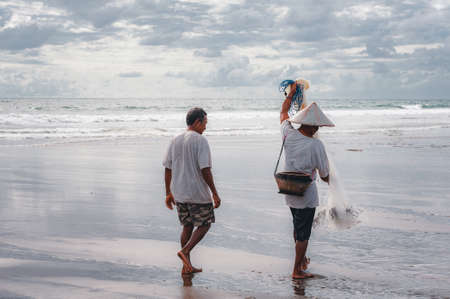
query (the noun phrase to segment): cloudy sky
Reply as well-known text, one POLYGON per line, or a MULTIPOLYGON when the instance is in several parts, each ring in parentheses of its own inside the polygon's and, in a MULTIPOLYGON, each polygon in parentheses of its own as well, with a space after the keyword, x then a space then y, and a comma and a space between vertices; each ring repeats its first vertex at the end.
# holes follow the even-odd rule
POLYGON ((278 96, 277 85, 283 79, 307 78, 311 83, 310 95, 323 98, 450 98, 450 0, 360 1, 282 0, 278 1, 210 0, 115 0, 50 0, 44 1, 0 0, 0 97, 268 97, 278 96))

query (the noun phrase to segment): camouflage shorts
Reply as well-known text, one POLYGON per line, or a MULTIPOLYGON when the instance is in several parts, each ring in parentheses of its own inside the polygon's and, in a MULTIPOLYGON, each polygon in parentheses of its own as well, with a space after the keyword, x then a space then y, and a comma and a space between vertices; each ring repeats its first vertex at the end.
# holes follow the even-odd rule
POLYGON ((214 212, 212 203, 201 204, 197 203, 182 203, 178 202, 176 203, 178 215, 180 223, 184 226, 189 225, 198 226, 207 225, 215 222, 214 212))

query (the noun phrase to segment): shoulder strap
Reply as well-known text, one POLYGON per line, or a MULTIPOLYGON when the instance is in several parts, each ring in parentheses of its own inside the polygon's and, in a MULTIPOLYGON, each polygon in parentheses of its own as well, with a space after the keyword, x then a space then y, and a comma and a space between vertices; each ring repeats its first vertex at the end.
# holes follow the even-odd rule
POLYGON ((281 147, 280 152, 277 163, 276 162, 276 167, 274 171, 274 175, 276 174, 279 163, 283 150, 283 149, 287 135, 283 137, 283 142, 281 147))

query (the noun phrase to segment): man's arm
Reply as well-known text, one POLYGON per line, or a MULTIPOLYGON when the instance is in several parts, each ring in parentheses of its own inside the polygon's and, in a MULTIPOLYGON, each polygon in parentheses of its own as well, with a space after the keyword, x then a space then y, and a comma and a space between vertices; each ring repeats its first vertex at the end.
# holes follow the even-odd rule
POLYGON ((171 169, 167 168, 165 168, 165 184, 166 196, 165 203, 167 207, 168 208, 172 210, 175 203, 173 196, 171 192, 170 187, 172 175, 171 169))
POLYGON ((321 177, 321 179, 327 183, 329 183, 329 175, 325 177, 321 177))
POLYGON ((287 96, 284 102, 283 102, 280 114, 280 123, 289 118, 288 112, 291 105, 292 98, 295 93, 296 89, 296 83, 293 83, 291 86, 291 90, 289 94, 287 96))
POLYGON ((213 195, 214 207, 214 208, 218 208, 220 206, 221 202, 220 198, 215 187, 215 186, 212 173, 211 171, 211 167, 207 167, 202 169, 201 168, 202 175, 205 181, 209 187, 213 195))

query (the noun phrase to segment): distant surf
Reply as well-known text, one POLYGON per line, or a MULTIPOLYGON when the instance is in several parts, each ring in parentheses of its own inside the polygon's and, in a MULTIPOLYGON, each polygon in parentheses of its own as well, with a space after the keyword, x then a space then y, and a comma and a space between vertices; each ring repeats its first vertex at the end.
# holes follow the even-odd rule
MULTIPOLYGON (((282 99, 273 98, 269 99, 4 99, 0 100, 0 145, 52 143, 135 137, 162 136, 172 136, 185 129, 185 113, 190 107, 201 106, 207 111, 209 120, 206 134, 212 136, 233 136, 274 135, 279 134, 279 109, 282 99)), ((324 130, 324 134, 370 134, 377 132, 384 134, 391 134, 390 130, 394 127, 401 132, 426 129, 431 130, 449 127, 450 100, 372 100, 350 99, 330 99, 326 100, 316 100, 327 114, 336 121, 337 128, 324 130)))

